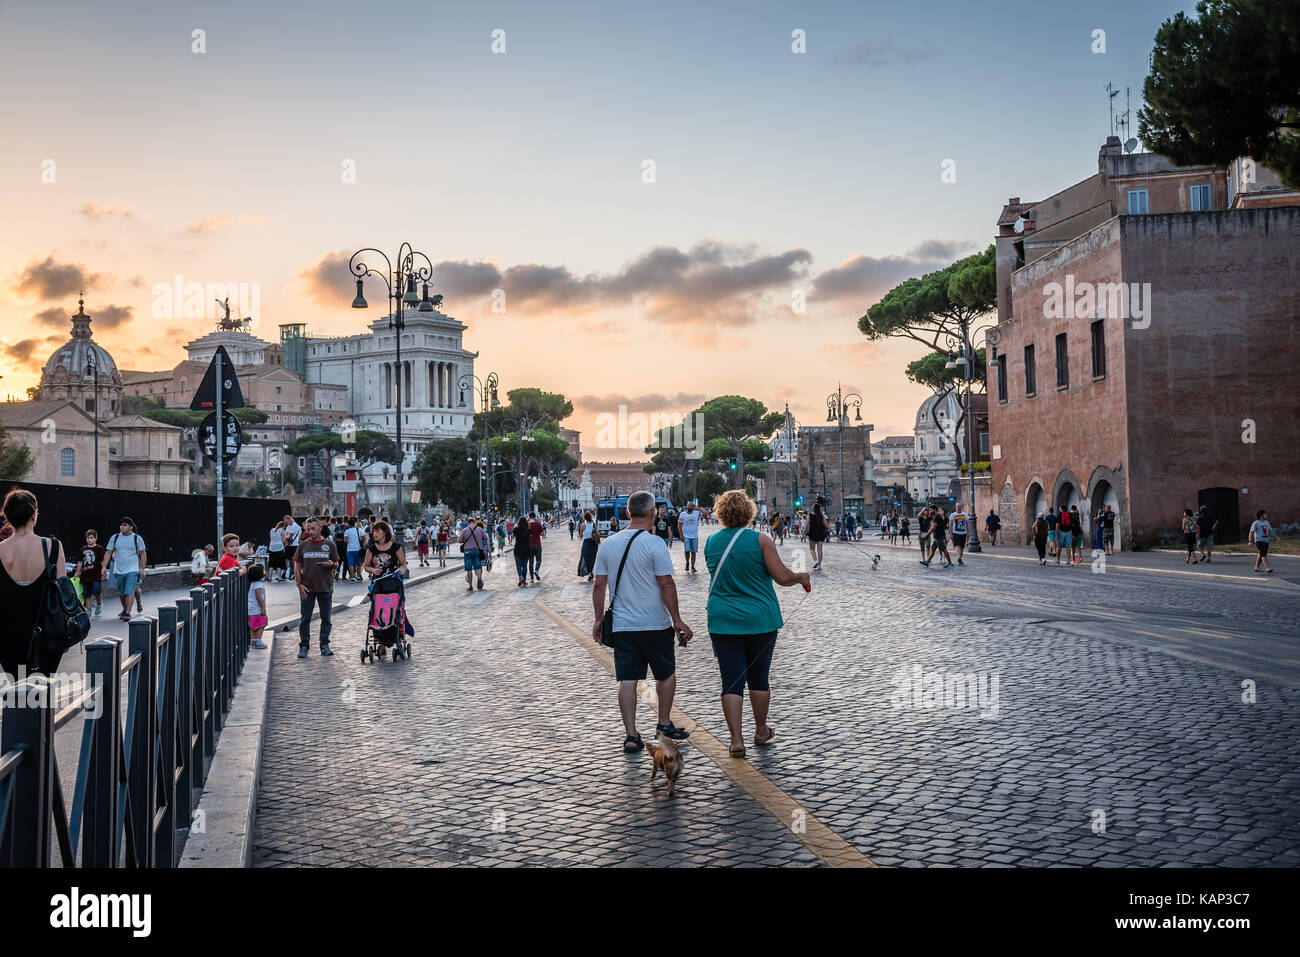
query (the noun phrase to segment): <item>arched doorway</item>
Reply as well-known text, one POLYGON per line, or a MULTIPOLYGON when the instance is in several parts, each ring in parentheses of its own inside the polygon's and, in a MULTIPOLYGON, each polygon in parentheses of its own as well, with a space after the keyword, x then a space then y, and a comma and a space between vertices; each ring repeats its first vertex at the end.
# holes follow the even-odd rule
MULTIPOLYGON (((1085 521, 1091 523, 1091 515, 1100 514, 1106 506, 1110 506, 1111 510, 1118 514, 1120 510, 1118 496, 1114 487, 1109 481, 1103 479, 1096 482, 1090 497, 1088 513, 1085 517, 1085 521)), ((1118 552, 1122 547, 1122 526, 1118 516, 1114 523, 1114 538, 1113 547, 1118 552)), ((1094 547, 1100 547, 1101 543, 1099 539, 1094 543, 1094 547)))
POLYGON ((1030 485, 1026 493, 1025 520, 1023 524, 1025 540, 1027 543, 1032 541, 1032 526, 1039 515, 1046 512, 1049 504, 1046 491, 1041 483, 1035 479, 1030 485))

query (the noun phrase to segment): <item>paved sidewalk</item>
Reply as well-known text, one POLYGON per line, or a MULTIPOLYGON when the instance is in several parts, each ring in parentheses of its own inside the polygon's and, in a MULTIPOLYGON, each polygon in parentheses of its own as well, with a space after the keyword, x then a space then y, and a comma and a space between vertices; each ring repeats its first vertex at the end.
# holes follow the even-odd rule
MULTIPOLYGON (((794 807, 874 863, 884 866, 1300 865, 1300 595, 1267 582, 1028 568, 1017 562, 979 560, 949 571, 922 568, 900 551, 830 546, 812 592, 778 589, 785 620, 773 669, 773 748, 751 750, 739 781, 699 746, 687 746, 685 772, 673 799, 650 781, 647 755, 623 756, 613 680, 579 637, 591 626, 590 586, 576 578, 577 546, 551 536, 540 588, 516 589, 511 572, 493 572, 488 590, 468 595, 455 577, 429 584, 411 599, 415 655, 409 662, 361 665, 361 609, 337 616, 332 659, 295 660, 291 641, 275 650, 254 859, 260 865, 469 864, 477 865, 823 864, 782 808, 794 807), (983 710, 901 690, 917 667, 930 678, 997 677, 1000 694, 983 710)), ((715 739, 725 741, 716 664, 703 627, 707 574, 685 575, 679 542, 672 550, 684 616, 699 632, 678 655, 678 709, 715 739)), ((789 563, 807 550, 789 541, 781 552, 789 563)))
MULTIPOLYGON (((1107 571, 1138 571, 1193 576, 1205 579, 1270 580, 1300 585, 1300 556, 1270 555, 1268 560, 1275 571, 1272 575, 1253 572, 1255 555, 1215 552, 1210 563, 1185 564, 1182 551, 1149 550, 1140 552, 1122 551, 1105 557, 1107 571)), ((1032 545, 1001 543, 994 547, 981 540, 982 552, 965 556, 969 563, 986 558, 1038 563, 1037 552, 1032 545)), ((876 537, 873 530, 854 543, 830 541, 826 548, 852 545, 870 551, 880 549, 910 550, 919 557, 920 549, 914 534, 911 543, 891 545, 888 541, 876 537)), ((1080 567, 1089 571, 1095 559, 1089 546, 1082 550, 1084 561, 1080 567)), ((955 560, 956 552, 949 542, 949 549, 955 560)), ((1055 565, 1054 560, 1049 557, 1048 564, 1055 565)))

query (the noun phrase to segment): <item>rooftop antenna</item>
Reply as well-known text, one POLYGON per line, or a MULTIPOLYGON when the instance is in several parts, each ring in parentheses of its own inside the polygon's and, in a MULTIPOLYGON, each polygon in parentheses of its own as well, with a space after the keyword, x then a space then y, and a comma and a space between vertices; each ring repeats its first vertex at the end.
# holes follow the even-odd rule
MULTIPOLYGON (((1125 140, 1124 149, 1126 153, 1131 153, 1136 148, 1137 140, 1129 136, 1131 119, 1131 103, 1130 88, 1125 87, 1126 109, 1115 117, 1114 124, 1116 129, 1122 131, 1122 135, 1125 140)), ((1117 89, 1112 96, 1118 93, 1117 89)))
POLYGON ((1113 87, 1113 84, 1109 83, 1105 86, 1105 90, 1108 94, 1109 121, 1110 127, 1110 136, 1116 135, 1116 120, 1114 102, 1114 98, 1119 94, 1119 90, 1113 87))

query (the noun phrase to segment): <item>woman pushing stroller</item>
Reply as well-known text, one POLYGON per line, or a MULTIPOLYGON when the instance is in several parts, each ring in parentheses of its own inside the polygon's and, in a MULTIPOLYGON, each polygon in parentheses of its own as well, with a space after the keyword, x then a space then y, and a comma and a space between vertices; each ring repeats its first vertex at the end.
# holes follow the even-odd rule
POLYGON ((373 661, 370 639, 374 639, 373 648, 381 659, 385 658, 387 647, 393 647, 394 659, 410 654, 410 647, 402 635, 413 635, 414 631, 405 613, 404 590, 403 580, 408 574, 407 561, 402 546, 395 542, 390 526, 381 520, 372 526, 369 542, 364 554, 363 569, 372 577, 369 592, 372 608, 367 633, 367 648, 362 653, 363 662, 369 654, 373 661))

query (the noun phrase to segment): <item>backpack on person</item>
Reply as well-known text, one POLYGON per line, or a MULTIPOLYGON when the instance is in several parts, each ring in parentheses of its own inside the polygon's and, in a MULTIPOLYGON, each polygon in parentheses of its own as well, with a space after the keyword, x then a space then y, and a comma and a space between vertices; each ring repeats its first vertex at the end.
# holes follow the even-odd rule
POLYGON ((1071 526, 1071 514, 1067 511, 1063 511, 1060 516, 1059 525, 1062 529, 1069 529, 1071 526))
POLYGON ((43 651, 65 652, 86 639, 91 627, 90 618, 71 581, 66 574, 57 576, 55 566, 57 547, 52 555, 48 539, 41 538, 47 578, 30 639, 27 658, 30 667, 35 668, 43 651))

